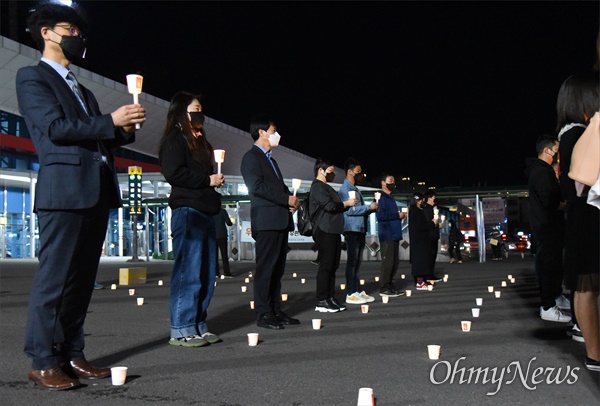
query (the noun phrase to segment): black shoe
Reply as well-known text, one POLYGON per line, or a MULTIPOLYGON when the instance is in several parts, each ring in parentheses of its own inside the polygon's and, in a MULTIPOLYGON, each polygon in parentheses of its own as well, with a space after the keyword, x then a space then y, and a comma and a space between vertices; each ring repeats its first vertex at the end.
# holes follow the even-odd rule
POLYGON ((260 317, 257 322, 257 326, 265 328, 280 330, 280 329, 284 329, 284 327, 277 319, 273 313, 267 312, 269 313, 263 313, 260 317))
POLYGON ((290 317, 282 311, 281 311, 275 315, 275 317, 281 324, 286 325, 296 325, 300 324, 300 320, 296 319, 290 317))
POLYGON ((342 304, 339 303, 336 298, 333 297, 329 299, 333 305, 338 307, 340 311, 342 311, 346 310, 346 306, 342 304))
POLYGON ((584 363, 586 367, 588 370, 600 372, 600 361, 597 361, 590 358, 586 356, 585 362, 584 363))
POLYGON ((439 282, 443 280, 443 277, 442 277, 435 275, 430 275, 427 279, 427 281, 432 282, 439 282))
POLYGON ((340 310, 340 308, 333 303, 332 303, 330 299, 319 300, 315 308, 315 311, 322 312, 329 312, 333 313, 341 311, 340 310))
POLYGON ((393 289, 388 289, 380 292, 380 296, 385 297, 397 297, 405 293, 400 293, 393 289))

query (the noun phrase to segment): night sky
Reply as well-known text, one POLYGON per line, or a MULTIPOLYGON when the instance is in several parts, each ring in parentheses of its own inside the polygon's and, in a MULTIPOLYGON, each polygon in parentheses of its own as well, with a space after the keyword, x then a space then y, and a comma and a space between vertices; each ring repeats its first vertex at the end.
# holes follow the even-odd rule
MULTIPOLYGON (((363 163, 363 171, 372 176, 384 170, 438 187, 483 185, 495 186, 527 184, 523 173, 525 159, 535 155, 534 142, 541 133, 555 133, 555 103, 559 86, 570 74, 593 69, 599 24, 599 2, 587 2, 433 2, 379 1, 363 2, 326 2, 80 1, 92 25, 88 35, 88 54, 81 66, 122 83, 126 74, 140 71, 144 76, 144 92, 168 100, 180 89, 202 94, 205 115, 246 131, 252 115, 265 112, 273 115, 282 138, 281 144, 311 156, 329 157, 336 166, 342 166, 346 157, 353 156, 363 163)), ((27 34, 21 41, 30 44, 27 34)))

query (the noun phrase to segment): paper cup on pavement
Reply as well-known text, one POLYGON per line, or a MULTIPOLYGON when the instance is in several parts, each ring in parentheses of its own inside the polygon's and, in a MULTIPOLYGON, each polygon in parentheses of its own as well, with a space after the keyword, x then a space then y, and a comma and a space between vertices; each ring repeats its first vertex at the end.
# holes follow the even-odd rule
POLYGON ((360 285, 363 285, 367 282, 363 279, 360 280, 360 285))
POLYGON ((434 289, 434 285, 433 284, 429 284, 427 287, 428 292, 429 291, 432 291, 434 289))
POLYGON ((312 319, 312 323, 313 329, 317 330, 321 329, 321 323, 322 323, 321 319, 312 319))
POLYGON ((474 308, 470 309, 472 310, 472 316, 475 317, 479 317, 480 315, 480 309, 478 308, 474 308))
POLYGON ((511 284, 513 284, 517 281, 516 280, 515 278, 511 278, 510 280, 511 284))
POLYGON ((254 301, 250 301, 250 308, 253 309, 255 308, 254 301))
POLYGON ((362 304, 361 306, 361 310, 363 314, 365 314, 369 312, 369 305, 367 304, 362 304))
POLYGON ((488 291, 489 293, 493 293, 494 291, 494 287, 492 286, 488 286, 488 291))
POLYGON ((382 296, 382 302, 384 303, 388 303, 389 301, 389 297, 385 296, 382 296))
POLYGON ((501 283, 501 287, 506 287, 507 286, 507 282, 506 281, 502 281, 501 283))
POLYGON ((126 380, 127 372, 128 368, 124 366, 118 366, 116 367, 112 367, 111 370, 111 377, 112 385, 118 386, 124 384, 126 380))
POLYGON ((135 295, 135 289, 129 289, 129 295, 131 296, 135 295))
POLYGON ((286 293, 282 293, 281 296, 281 300, 283 301, 287 301, 288 299, 288 294, 286 293))
POLYGON ((340 283, 340 288, 341 290, 345 290, 346 288, 346 284, 342 283, 341 285, 340 283))
POLYGON ((116 284, 112 284, 111 286, 111 290, 116 290, 117 289, 117 285, 116 284))
POLYGON ((495 291, 494 293, 496 298, 500 298, 501 296, 501 291, 495 291))
POLYGON ((164 284, 163 280, 159 280, 158 283, 159 286, 163 286, 164 284))
POLYGON ((247 286, 243 285, 245 286, 241 286, 241 292, 246 292, 247 290, 247 286))
POLYGON ((408 289, 405 291, 406 296, 409 297, 412 295, 412 291, 408 289))
POLYGON ((471 321, 461 321, 461 327, 463 332, 469 332, 471 329, 471 321))
POLYGON ((406 277, 406 275, 405 274, 401 274, 401 279, 405 279, 406 277))
POLYGON ((306 283, 306 279, 305 278, 301 278, 301 284, 305 284, 306 283))
POLYGON ((250 281, 250 279, 249 278, 245 278, 244 282, 247 283, 251 282, 250 281))
POLYGON ((379 276, 375 276, 374 278, 375 282, 379 282, 380 278, 379 276))
POLYGON ((478 306, 482 306, 483 300, 483 298, 476 298, 476 305, 478 306))
POLYGON ((257 333, 249 333, 247 334, 248 340, 248 345, 251 346, 257 346, 259 334, 257 333))
POLYGON ((138 297, 137 300, 137 305, 141 306, 142 305, 144 304, 144 298, 142 297, 138 297))
POLYGON ((429 359, 439 359, 441 347, 438 345, 429 345, 427 346, 428 350, 429 359))
POLYGON ((374 396, 373 389, 371 388, 360 388, 359 391, 358 395, 357 406, 374 406, 374 396))
POLYGON ((512 275, 508 275, 507 278, 507 279, 511 280, 509 279, 512 279, 512 275))
POLYGON ((296 278, 297 277, 297 273, 293 273, 293 277, 296 278))

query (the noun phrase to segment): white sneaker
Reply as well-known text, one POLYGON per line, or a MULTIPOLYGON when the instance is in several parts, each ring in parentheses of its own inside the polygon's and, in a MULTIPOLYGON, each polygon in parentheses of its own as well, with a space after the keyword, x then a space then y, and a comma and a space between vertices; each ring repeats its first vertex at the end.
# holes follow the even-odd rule
POLYGON ((371 296, 370 296, 364 291, 363 291, 359 293, 359 296, 363 298, 368 303, 374 302, 375 300, 375 298, 371 296))
POLYGON ((557 322, 569 322, 571 319, 571 317, 562 312, 557 306, 555 306, 548 309, 549 310, 544 310, 543 307, 540 307, 540 315, 543 320, 557 322))
POLYGON ((571 304, 569 300, 563 295, 561 293, 555 300, 556 305, 559 309, 566 310, 570 310, 571 308, 571 304))
POLYGON ((362 304, 367 303, 367 300, 360 296, 358 292, 356 292, 354 293, 346 296, 346 303, 349 304, 362 304))

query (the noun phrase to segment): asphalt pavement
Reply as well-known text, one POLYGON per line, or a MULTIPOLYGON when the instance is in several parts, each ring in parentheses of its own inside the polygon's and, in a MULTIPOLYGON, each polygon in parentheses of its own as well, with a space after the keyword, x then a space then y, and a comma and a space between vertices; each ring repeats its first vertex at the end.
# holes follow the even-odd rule
MULTIPOLYGON (((376 405, 598 405, 600 398, 600 374, 584 368, 585 346, 568 338, 565 324, 543 321, 539 317, 539 303, 531 256, 514 256, 502 261, 479 262, 466 258, 462 265, 438 262, 436 272, 448 276, 448 282, 436 283, 433 291, 415 291, 408 262, 401 262, 396 285, 413 289, 412 296, 393 298, 385 305, 378 294, 379 262, 364 262, 361 269, 365 290, 376 298, 365 315, 358 306, 350 304, 348 310, 337 314, 314 312, 316 266, 308 261, 288 261, 282 290, 290 296, 283 309, 302 323, 277 331, 256 327, 256 316, 250 308, 252 284, 243 281, 254 268, 253 262, 232 262, 233 279, 219 280, 208 314, 208 329, 222 338, 222 342, 198 349, 169 346, 169 290, 172 261, 127 262, 122 258, 102 258, 97 280, 107 287, 94 292, 85 326, 87 359, 96 366, 128 366, 128 377, 124 386, 112 386, 110 380, 82 381, 86 386, 72 391, 54 392, 29 385, 26 377, 31 364, 22 351, 29 290, 37 260, 0 259, 0 404, 7 405, 145 405, 284 406, 356 405, 360 387, 370 387, 374 392, 376 405), (133 266, 147 266, 147 284, 110 289, 110 284, 118 284, 118 269, 133 266), (440 360, 428 359, 427 344, 441 345, 440 360), (259 332, 259 346, 248 347, 246 333, 259 332), (471 316, 477 296, 484 299, 479 319, 471 316), (472 332, 462 332, 460 321, 472 320, 472 332), (312 318, 322 318, 322 330, 312 330, 312 318), (501 292, 500 299, 487 291, 490 285, 501 292), (135 304, 138 297, 146 299, 142 307, 135 304), (129 295, 128 288, 136 288, 134 297, 129 295), (514 285, 507 280, 510 273, 515 279, 514 285), (246 294, 241 291, 243 285, 249 286, 246 294)), ((346 262, 342 262, 338 274, 338 300, 346 297, 340 289, 346 262)))

